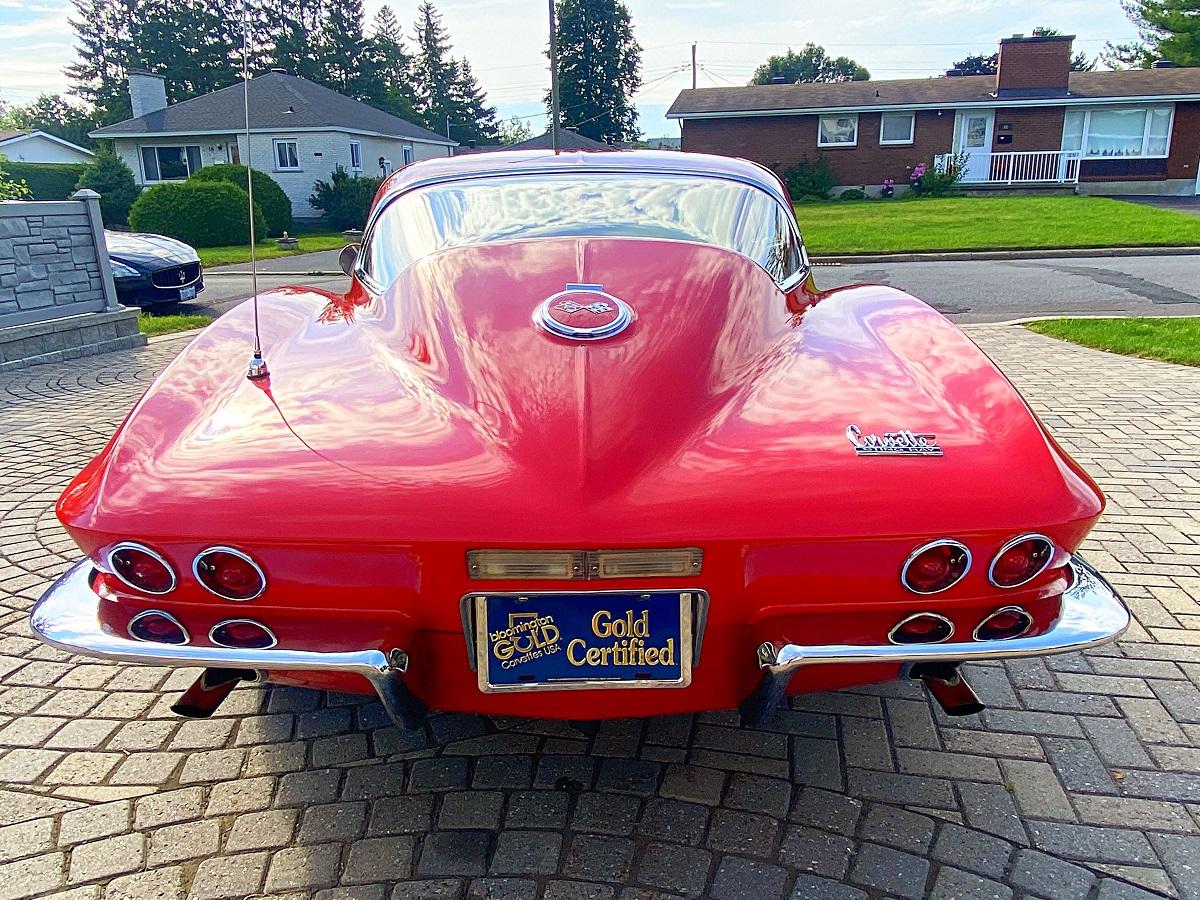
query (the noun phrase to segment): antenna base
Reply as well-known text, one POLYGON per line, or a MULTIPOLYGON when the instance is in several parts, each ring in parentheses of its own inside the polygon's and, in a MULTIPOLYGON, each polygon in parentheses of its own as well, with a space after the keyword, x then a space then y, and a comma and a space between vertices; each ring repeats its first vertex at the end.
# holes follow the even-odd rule
POLYGON ((259 352, 255 352, 250 359, 245 377, 252 379, 267 377, 269 372, 266 362, 259 352))

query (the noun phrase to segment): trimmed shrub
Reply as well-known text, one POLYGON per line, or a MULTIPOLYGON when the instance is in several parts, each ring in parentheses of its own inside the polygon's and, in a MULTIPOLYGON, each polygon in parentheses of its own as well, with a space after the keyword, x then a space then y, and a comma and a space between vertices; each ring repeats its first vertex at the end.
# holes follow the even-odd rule
POLYGON ((84 163, 67 163, 61 164, 18 162, 10 161, 5 164, 5 169, 9 176, 16 180, 24 180, 35 200, 53 201, 67 199, 74 190, 76 185, 88 164, 84 163))
POLYGON ((866 193, 860 189, 855 188, 842 191, 839 195, 839 200, 846 201, 861 200, 866 199, 866 193))
POLYGON ((139 190, 131 170, 110 148, 102 147, 95 152, 94 160, 85 167, 76 184, 76 189, 92 189, 101 195, 100 204, 104 222, 111 224, 125 224, 129 221, 130 207, 138 197, 139 190))
POLYGON ((827 199, 829 194, 835 183, 835 179, 827 159, 821 155, 814 161, 805 157, 800 159, 796 164, 782 173, 782 177, 792 198, 796 200, 811 198, 827 199))
MULTIPOLYGON (((188 182, 162 183, 149 188, 138 197, 130 210, 129 223, 134 230, 161 234, 176 238, 195 247, 232 245, 249 242, 248 193, 230 182, 188 182)), ((257 202, 254 207, 255 234, 265 234, 265 221, 257 202)))
MULTIPOLYGON (((253 190, 255 204, 260 207, 266 222, 266 235, 278 236, 293 228, 293 219, 291 202, 279 184, 268 174, 259 170, 253 170, 253 190)), ((243 190, 247 189, 247 166, 235 164, 220 164, 204 167, 190 177, 189 181, 233 183, 243 190)))
POLYGON ((342 166, 338 165, 329 181, 317 181, 314 185, 314 192, 309 198, 309 204, 322 211, 327 222, 336 229, 363 228, 376 192, 383 179, 376 177, 351 177, 342 166))

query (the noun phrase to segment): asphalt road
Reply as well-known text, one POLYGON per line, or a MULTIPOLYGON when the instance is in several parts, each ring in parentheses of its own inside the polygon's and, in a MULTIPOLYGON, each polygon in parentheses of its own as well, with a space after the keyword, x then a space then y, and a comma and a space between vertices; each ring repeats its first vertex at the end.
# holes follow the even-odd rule
MULTIPOLYGON (((999 322, 1017 318, 1050 315, 1200 315, 1200 254, 1194 255, 951 262, 942 261, 820 265, 815 273, 819 288, 826 289, 854 283, 881 283, 900 288, 928 302, 956 321, 967 323, 999 322)), ((179 311, 219 314, 251 295, 249 274, 210 274, 205 292, 195 301, 179 305, 179 311)), ((287 284, 303 284, 334 291, 344 290, 348 279, 339 275, 286 275, 260 269, 259 290, 287 284)), ((298 257, 288 261, 295 271, 336 271, 336 253, 298 257)))

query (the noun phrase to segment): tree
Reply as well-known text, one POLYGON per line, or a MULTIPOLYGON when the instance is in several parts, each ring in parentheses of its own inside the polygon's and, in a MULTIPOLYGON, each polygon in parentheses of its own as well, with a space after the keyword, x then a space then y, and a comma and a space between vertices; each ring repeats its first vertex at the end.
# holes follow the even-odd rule
MULTIPOLYGON (((998 69, 999 59, 999 53, 993 53, 989 55, 977 55, 969 56, 952 64, 951 68, 965 75, 995 75, 998 69)), ((1070 61, 1070 71, 1090 71, 1094 68, 1096 63, 1081 52, 1074 55, 1070 61)), ((1046 27, 1035 27, 1031 34, 1036 37, 1056 36, 1062 33, 1057 29, 1046 27)))
POLYGON ((1122 7, 1138 30, 1139 41, 1125 44, 1107 44, 1101 56, 1105 63, 1115 68, 1137 67, 1149 68, 1155 60, 1166 59, 1180 66, 1200 66, 1200 3, 1195 0, 1123 0, 1122 7))
POLYGON ((845 56, 834 58, 829 56, 823 47, 808 42, 797 54, 790 47, 784 55, 773 55, 762 65, 757 68, 750 83, 756 85, 776 83, 776 79, 782 78, 784 83, 864 81, 871 79, 867 69, 845 56))
POLYGON ((604 143, 633 142, 640 136, 634 97, 641 84, 641 48, 634 36, 628 9, 622 0, 557 0, 557 49, 559 69, 561 125, 576 127, 581 134, 604 143))
POLYGON ((4 170, 5 157, 0 154, 0 201, 28 199, 32 196, 24 180, 12 180, 4 170))
POLYGON ((130 41, 129 64, 163 75, 168 102, 174 103, 233 85, 241 79, 242 20, 240 0, 143 0, 138 6, 138 16, 128 23, 130 41))
POLYGON ((435 132, 444 133, 447 127, 447 119, 453 119, 455 111, 453 92, 458 73, 455 62, 450 56, 451 45, 440 15, 430 0, 424 0, 419 7, 414 32, 416 51, 413 62, 413 77, 418 113, 423 124, 435 132))
POLYGON ((456 141, 496 142, 499 138, 499 128, 495 108, 487 105, 485 93, 477 81, 467 59, 457 60, 455 80, 452 87, 451 97, 455 110, 452 115, 451 134, 456 141))
POLYGON ((362 0, 326 0, 322 25, 317 43, 320 63, 320 82, 340 93, 362 100, 368 99, 372 94, 370 73, 364 71, 364 62, 369 65, 368 45, 363 33, 364 19, 362 0))
POLYGON ((128 221, 129 209, 140 193, 132 172, 110 147, 102 146, 96 151, 91 163, 85 168, 76 185, 76 189, 92 189, 101 195, 100 204, 104 221, 110 224, 124 224, 128 221))
POLYGON ((514 116, 508 120, 498 123, 498 138, 500 143, 504 145, 519 144, 533 137, 533 132, 528 122, 516 116, 514 116))
POLYGON ((74 11, 70 24, 75 33, 78 61, 65 69, 73 84, 71 91, 94 107, 99 124, 104 125, 128 118, 131 114, 126 82, 131 46, 130 23, 139 21, 138 0, 71 0, 74 11))
POLYGON ((367 50, 371 89, 369 102, 381 109, 406 119, 416 119, 417 98, 413 88, 413 59, 405 48, 402 30, 396 15, 390 6, 384 5, 373 19, 367 50))
POLYGON ((321 63, 315 52, 312 36, 321 34, 325 19, 323 0, 267 0, 274 4, 270 8, 270 22, 271 46, 267 56, 271 67, 279 67, 294 75, 322 83, 321 63))
POLYGON ((32 103, 24 106, 14 105, 0 111, 0 127, 21 130, 39 130, 84 147, 93 146, 87 133, 97 127, 94 115, 84 107, 56 94, 43 94, 32 103))

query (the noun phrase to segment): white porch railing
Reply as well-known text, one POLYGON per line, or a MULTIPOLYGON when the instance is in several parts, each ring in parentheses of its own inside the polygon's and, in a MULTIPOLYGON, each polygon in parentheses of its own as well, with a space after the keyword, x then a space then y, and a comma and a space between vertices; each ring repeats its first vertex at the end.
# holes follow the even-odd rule
POLYGON ((1012 151, 985 153, 977 151, 962 155, 942 154, 935 157, 935 168, 942 173, 957 160, 963 172, 959 183, 966 184, 1018 185, 1025 184, 1073 184, 1078 183, 1081 151, 1012 151))

